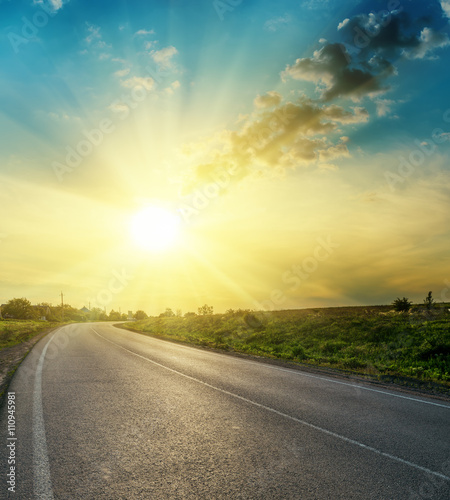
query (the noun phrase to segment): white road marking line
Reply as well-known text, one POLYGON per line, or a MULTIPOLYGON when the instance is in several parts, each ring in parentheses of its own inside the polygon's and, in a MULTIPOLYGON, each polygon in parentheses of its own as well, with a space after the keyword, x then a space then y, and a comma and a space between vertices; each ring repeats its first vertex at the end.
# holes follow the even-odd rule
POLYGON ((52 500, 53 496, 47 447, 43 414, 42 395, 42 371, 46 352, 56 333, 56 331, 45 346, 41 354, 36 370, 34 387, 33 406, 33 418, 32 422, 33 434, 33 462, 34 484, 34 491, 36 498, 44 500, 52 500))
POLYGON ((267 406, 215 386, 194 377, 190 376, 161 364, 146 357, 136 353, 112 341, 101 335, 91 327, 94 333, 106 341, 132 354, 164 369, 183 377, 201 384, 227 395, 231 396, 235 398, 283 417, 300 424, 321 432, 379 455, 421 471, 448 481, 450 481, 450 477, 421 466, 359 442, 323 428, 297 418, 289 415, 267 406))
MULTIPOLYGON (((236 358, 243 362, 271 369, 289 373, 304 377, 312 378, 324 381, 347 386, 354 388, 383 394, 393 397, 404 399, 421 403, 440 407, 450 409, 450 405, 442 404, 426 400, 401 395, 364 386, 347 382, 340 381, 322 376, 309 374, 300 370, 279 367, 242 358, 236 358)), ((180 344, 176 344, 178 347, 186 349, 193 349, 202 353, 207 352, 212 355, 223 357, 225 354, 202 350, 195 347, 185 346, 180 344)), ((150 336, 146 337, 161 342, 169 342, 162 339, 158 339, 150 336)), ((134 333, 140 333, 127 330, 128 331, 134 333)))
MULTIPOLYGON (((303 372, 298 371, 293 369, 288 369, 267 365, 271 368, 277 370, 295 374, 306 377, 313 378, 351 387, 356 389, 360 389, 378 393, 383 394, 394 397, 408 400, 431 405, 440 407, 450 409, 450 406, 430 401, 415 398, 396 394, 390 392, 384 391, 346 382, 336 380, 321 376, 313 375, 303 372)), ((243 360, 251 363, 256 364, 256 361, 243 360)))

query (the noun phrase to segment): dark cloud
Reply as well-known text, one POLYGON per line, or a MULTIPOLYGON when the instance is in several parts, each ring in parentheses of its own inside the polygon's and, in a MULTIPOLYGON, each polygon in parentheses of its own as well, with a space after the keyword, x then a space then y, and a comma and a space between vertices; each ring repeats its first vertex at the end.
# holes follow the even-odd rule
POLYGON ((394 68, 386 60, 382 66, 377 59, 372 65, 369 61, 359 67, 352 67, 350 55, 342 44, 335 43, 326 45, 314 53, 312 58, 298 59, 294 65, 288 66, 282 75, 284 79, 289 76, 295 79, 312 81, 321 85, 322 98, 326 101, 342 96, 346 96, 358 101, 366 95, 375 95, 385 92, 389 87, 384 84, 384 79, 394 73, 394 68))
POLYGON ((450 41, 447 34, 436 29, 433 25, 433 18, 424 16, 413 18, 400 7, 397 11, 363 14, 359 14, 351 18, 345 19, 337 26, 343 43, 328 43, 314 53, 312 57, 299 59, 292 65, 288 65, 282 75, 283 79, 290 78, 315 82, 324 102, 343 96, 357 101, 366 96, 374 97, 387 91, 390 87, 386 82, 387 78, 397 73, 392 62, 400 58, 413 59, 435 59, 437 50, 450 45, 450 41))
POLYGON ((418 58, 435 57, 433 51, 448 44, 448 38, 447 34, 436 31, 432 25, 433 21, 431 17, 421 17, 413 20, 407 12, 403 12, 378 14, 373 13, 357 15, 340 23, 338 28, 344 38, 344 42, 354 50, 349 51, 356 53, 361 61, 375 54, 380 57, 390 59, 404 56, 410 58, 418 58))

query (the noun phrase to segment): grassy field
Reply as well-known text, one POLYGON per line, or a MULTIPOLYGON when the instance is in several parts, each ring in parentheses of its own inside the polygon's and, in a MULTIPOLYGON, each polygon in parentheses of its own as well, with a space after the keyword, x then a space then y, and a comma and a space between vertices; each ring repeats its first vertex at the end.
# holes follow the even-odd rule
POLYGON ((450 311, 443 304, 430 311, 421 306, 415 306, 410 313, 394 313, 391 306, 349 307, 256 313, 248 311, 237 311, 221 315, 180 317, 160 317, 124 324, 127 329, 158 337, 185 342, 192 344, 281 359, 372 376, 381 379, 394 379, 398 378, 434 382, 450 387, 450 311))
POLYGON ((0 350, 20 344, 30 339, 42 331, 58 325, 60 323, 54 323, 45 321, 23 320, 16 320, 2 319, 0 322, 0 350))

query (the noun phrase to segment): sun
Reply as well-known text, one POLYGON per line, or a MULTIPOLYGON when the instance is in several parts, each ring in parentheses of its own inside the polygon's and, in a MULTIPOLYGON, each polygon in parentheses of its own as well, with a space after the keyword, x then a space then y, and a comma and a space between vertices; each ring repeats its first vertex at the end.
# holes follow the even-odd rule
POLYGON ((181 223, 180 217, 164 208, 156 206, 149 206, 132 215, 130 229, 133 240, 136 245, 142 249, 154 252, 162 252, 174 247, 180 237, 181 223))

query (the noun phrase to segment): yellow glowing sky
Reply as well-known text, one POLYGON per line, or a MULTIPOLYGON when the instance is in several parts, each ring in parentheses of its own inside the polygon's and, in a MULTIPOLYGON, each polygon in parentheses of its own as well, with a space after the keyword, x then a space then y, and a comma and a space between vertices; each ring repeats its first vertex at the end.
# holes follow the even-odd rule
MULTIPOLYGON (((180 29, 183 18, 195 12, 175 9, 141 12, 138 6, 123 23, 112 12, 104 19, 93 7, 88 20, 80 16, 76 30, 60 38, 75 6, 68 1, 42 32, 40 41, 22 46, 19 54, 7 53, 6 64, 11 71, 1 85, 6 94, 1 120, 5 133, 1 155, 0 189, 0 302, 16 297, 57 304, 61 290, 70 305, 160 313, 168 307, 188 312, 208 302, 218 312, 231 308, 272 309, 390 303, 399 295, 421 302, 430 289, 437 300, 450 300, 449 224, 450 204, 449 143, 450 115, 445 72, 449 61, 446 19, 436 29, 443 38, 391 60, 396 72, 374 76, 370 87, 352 87, 329 99, 326 95, 339 90, 333 66, 318 70, 334 39, 340 36, 339 23, 359 13, 351 6, 320 10, 320 2, 295 7, 286 0, 269 13, 243 6, 223 21, 210 11, 199 16, 199 33, 180 29), (132 234, 133 220, 150 206, 179 218, 175 235, 160 249, 132 234), (78 148, 80 161, 68 158, 78 148)), ((20 7, 7 13, 20 19, 20 7)))

